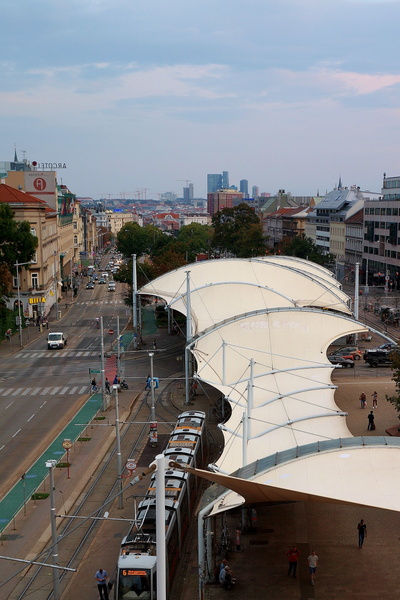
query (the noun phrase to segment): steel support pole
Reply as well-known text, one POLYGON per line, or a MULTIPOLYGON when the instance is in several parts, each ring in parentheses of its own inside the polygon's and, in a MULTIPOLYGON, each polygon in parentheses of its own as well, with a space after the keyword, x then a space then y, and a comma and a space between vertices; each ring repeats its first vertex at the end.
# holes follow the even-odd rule
POLYGON ((153 352, 149 352, 150 362, 150 374, 151 380, 150 384, 151 394, 151 421, 154 422, 156 421, 155 408, 155 404, 154 379, 154 354, 153 352))
POLYGON ((190 401, 190 367, 191 353, 189 347, 190 342, 192 334, 191 311, 190 284, 190 271, 186 271, 186 276, 186 333, 186 337, 185 360, 185 404, 188 405, 190 401))
POLYGON ((155 457, 157 470, 156 471, 156 536, 157 558, 157 600, 166 600, 166 550, 165 527, 165 466, 166 460, 163 454, 160 454, 155 457))
POLYGON ((123 499, 122 488, 123 490, 122 481, 122 466, 121 451, 120 428, 119 412, 118 391, 118 385, 114 385, 115 399, 116 428, 116 443, 117 469, 118 489, 119 493, 118 498, 118 509, 123 509, 123 499))
POLYGON ((133 317, 132 321, 133 329, 134 333, 137 333, 137 283, 136 260, 136 254, 132 254, 132 293, 133 317))
MULTIPOLYGON (((53 470, 56 464, 56 460, 51 460, 47 461, 45 466, 49 468, 50 484, 50 494, 51 516, 52 549, 53 565, 58 565, 58 552, 56 522, 56 511, 54 495, 54 477, 53 470)), ((52 569, 53 582, 53 586, 54 600, 60 600, 59 579, 59 574, 57 569, 52 569)))
POLYGON ((106 405, 105 382, 105 367, 104 346, 103 323, 103 317, 100 317, 100 326, 101 348, 101 375, 102 397, 102 410, 105 411, 107 407, 106 405))

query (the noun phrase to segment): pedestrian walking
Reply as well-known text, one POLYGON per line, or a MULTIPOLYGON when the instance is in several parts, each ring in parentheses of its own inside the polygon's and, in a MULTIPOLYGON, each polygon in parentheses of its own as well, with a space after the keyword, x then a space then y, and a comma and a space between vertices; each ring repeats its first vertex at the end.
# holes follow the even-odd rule
POLYGON ((378 399, 378 395, 376 391, 374 391, 372 395, 372 408, 377 408, 378 399))
POLYGON ((108 577, 106 571, 100 568, 96 573, 95 578, 98 584, 98 586, 99 596, 100 600, 108 600, 108 587, 107 583, 108 577))
POLYGON ((106 392, 109 393, 110 393, 110 383, 107 377, 106 376, 105 382, 106 392))
POLYGON ((318 565, 318 557, 314 549, 311 554, 310 554, 308 558, 308 562, 311 578, 311 585, 314 585, 314 581, 315 577, 316 569, 318 565))
POLYGON ((374 414, 372 409, 368 415, 368 430, 375 430, 374 414))
POLYGON ((358 531, 359 543, 359 549, 361 549, 363 545, 364 539, 367 535, 367 528, 365 523, 363 519, 361 519, 357 526, 358 531))
POLYGON ((367 403, 366 398, 366 396, 364 392, 362 392, 359 399, 360 401, 361 410, 365 408, 367 403))
POLYGON ((288 575, 289 577, 291 573, 293 570, 293 578, 296 578, 297 567, 299 555, 299 551, 296 546, 292 546, 288 552, 287 553, 288 560, 289 562, 288 575))

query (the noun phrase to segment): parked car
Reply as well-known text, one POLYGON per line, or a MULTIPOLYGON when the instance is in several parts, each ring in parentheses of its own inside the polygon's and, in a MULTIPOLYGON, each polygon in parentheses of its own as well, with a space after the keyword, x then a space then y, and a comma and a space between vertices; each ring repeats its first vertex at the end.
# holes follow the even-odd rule
POLYGON ((354 359, 350 357, 351 358, 338 355, 333 355, 333 354, 328 357, 328 358, 331 363, 337 367, 348 368, 354 368, 354 359))
POLYGON ((362 358, 362 352, 358 349, 360 348, 352 346, 350 347, 343 347, 336 350, 332 353, 332 355, 339 356, 350 356, 354 358, 354 360, 358 360, 362 358))
POLYGON ((374 348, 376 349, 367 350, 364 355, 364 359, 371 367, 386 366, 391 366, 393 363, 393 349, 386 349, 374 348))

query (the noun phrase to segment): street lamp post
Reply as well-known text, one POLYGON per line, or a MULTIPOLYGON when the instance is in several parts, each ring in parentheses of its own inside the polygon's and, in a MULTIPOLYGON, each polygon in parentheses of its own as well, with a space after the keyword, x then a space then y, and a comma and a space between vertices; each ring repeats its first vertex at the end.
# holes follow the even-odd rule
MULTIPOLYGON (((58 565, 58 548, 57 541, 56 518, 56 510, 54 496, 54 477, 53 470, 57 463, 57 460, 47 460, 45 466, 49 469, 50 483, 50 494, 51 516, 52 547, 53 565, 58 565)), ((60 600, 59 579, 58 569, 52 569, 53 580, 53 584, 54 600, 60 600)))
POLYGON ((119 495, 118 496, 118 508, 123 509, 122 481, 122 466, 121 453, 120 430, 119 410, 118 395, 118 385, 113 385, 115 396, 115 403, 116 425, 116 442, 117 470, 117 475, 119 495))
POLYGON ((154 379, 154 365, 153 361, 154 357, 154 352, 149 352, 148 354, 150 358, 150 374, 151 380, 150 384, 151 394, 151 422, 155 422, 156 418, 155 417, 155 404, 154 379))
POLYGON ((58 298, 57 285, 56 266, 56 262, 57 252, 58 251, 54 250, 54 287, 55 307, 55 320, 58 320, 58 298))
POLYGON ((17 270, 17 294, 18 308, 18 312, 19 338, 21 348, 22 346, 22 320, 21 311, 20 288, 19 271, 19 267, 24 265, 31 264, 31 261, 22 263, 19 263, 18 260, 14 266, 17 270))

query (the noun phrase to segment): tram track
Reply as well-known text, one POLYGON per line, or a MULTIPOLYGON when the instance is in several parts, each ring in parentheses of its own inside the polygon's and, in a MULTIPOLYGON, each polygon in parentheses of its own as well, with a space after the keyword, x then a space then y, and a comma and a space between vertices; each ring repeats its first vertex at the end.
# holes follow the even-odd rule
MULTIPOLYGON (((104 460, 96 471, 95 475, 83 497, 68 516, 64 517, 67 522, 64 527, 58 529, 58 538, 59 564, 72 568, 79 566, 80 557, 92 541, 104 512, 110 509, 118 490, 118 482, 116 464, 116 448, 112 447, 108 451, 104 460), (90 517, 79 521, 69 517, 90 517), (94 505, 101 508, 93 509, 94 505)), ((121 452, 123 459, 122 464, 129 456, 138 456, 146 445, 151 413, 148 403, 148 395, 143 395, 138 405, 131 412, 127 421, 121 426, 121 452)), ((49 581, 48 570, 42 566, 30 567, 35 571, 14 599, 21 600, 28 597, 43 600, 50 600, 55 596, 49 581)), ((171 408, 165 406, 165 397, 163 402, 159 401, 166 391, 162 390, 157 396, 157 419, 162 423, 168 423, 183 410, 175 405, 171 408)), ((52 546, 48 546, 33 560, 51 561, 52 546)), ((64 571, 60 576, 60 590, 69 572, 64 571)), ((126 519, 126 529, 128 531, 133 515, 126 519)), ((173 386, 172 381, 167 387, 173 386)))

